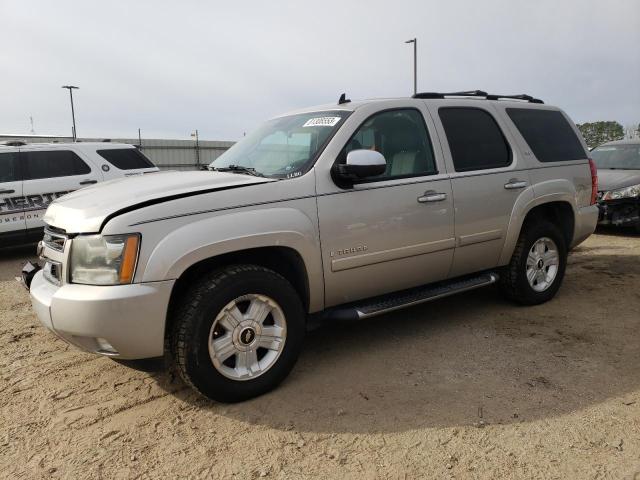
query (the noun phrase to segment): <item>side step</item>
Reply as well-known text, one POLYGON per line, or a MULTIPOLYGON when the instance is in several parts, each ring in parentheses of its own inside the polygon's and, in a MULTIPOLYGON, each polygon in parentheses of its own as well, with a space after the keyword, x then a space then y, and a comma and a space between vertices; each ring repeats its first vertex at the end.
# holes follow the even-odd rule
POLYGON ((350 321, 368 318, 449 296, 458 293, 490 285, 496 283, 499 278, 498 274, 494 272, 486 272, 478 275, 468 276, 452 280, 410 289, 372 298, 359 302, 340 306, 326 311, 322 314, 323 319, 342 320, 350 321))

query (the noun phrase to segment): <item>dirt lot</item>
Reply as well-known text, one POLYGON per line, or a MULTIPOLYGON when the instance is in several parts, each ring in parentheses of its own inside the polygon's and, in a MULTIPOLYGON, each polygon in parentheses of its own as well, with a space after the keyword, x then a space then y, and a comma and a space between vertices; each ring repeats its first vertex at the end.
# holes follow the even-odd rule
POLYGON ((596 234, 572 254, 564 285, 554 302, 529 309, 507 303, 492 289, 480 290, 353 325, 318 329, 309 334, 306 349, 289 379, 275 393, 238 405, 214 404, 195 394, 151 361, 135 368, 76 351, 45 331, 33 315, 27 293, 12 280, 31 247, 4 252, 0 267, 0 476, 7 478, 262 478, 640 478, 640 236, 612 233, 596 234))

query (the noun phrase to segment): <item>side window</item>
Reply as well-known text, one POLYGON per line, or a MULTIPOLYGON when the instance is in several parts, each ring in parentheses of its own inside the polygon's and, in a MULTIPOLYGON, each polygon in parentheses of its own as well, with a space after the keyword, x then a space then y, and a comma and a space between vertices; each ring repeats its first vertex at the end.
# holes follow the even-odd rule
POLYGON ((55 150, 53 151, 40 151, 22 152, 25 167, 24 178, 26 180, 71 176, 89 174, 91 171, 90 167, 72 151, 55 150))
POLYGON ((586 159, 587 155, 580 141, 562 113, 556 110, 513 108, 506 108, 507 113, 539 161, 544 162, 551 162, 586 159))
POLYGON ((421 113, 414 109, 400 109, 382 112, 369 117, 354 134, 343 150, 339 158, 340 163, 345 163, 347 154, 352 150, 363 149, 376 150, 384 156, 387 164, 386 172, 368 181, 376 181, 413 176, 426 175, 437 173, 431 141, 421 113))
POLYGON ((445 107, 438 110, 443 125, 451 152, 455 170, 460 172, 504 167, 511 164, 512 158, 511 150, 503 134, 492 115, 483 109, 460 107, 445 107))
POLYGON ((121 149, 111 149, 97 150, 97 153, 117 168, 123 170, 151 168, 155 166, 146 157, 145 155, 135 148, 123 148, 121 149))
POLYGON ((18 154, 11 152, 9 153, 0 153, 0 183, 7 182, 14 182, 22 180, 19 168, 18 159, 18 154))

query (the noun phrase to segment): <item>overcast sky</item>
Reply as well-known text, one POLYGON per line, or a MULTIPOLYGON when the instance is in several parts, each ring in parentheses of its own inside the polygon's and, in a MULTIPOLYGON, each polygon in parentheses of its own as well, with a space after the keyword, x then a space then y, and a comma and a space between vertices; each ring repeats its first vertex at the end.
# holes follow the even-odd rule
POLYGON ((3 95, 0 111, 0 133, 29 133, 29 116, 33 117, 37 134, 71 134, 68 92, 59 88, 66 83, 80 86, 75 96, 78 136, 135 137, 140 126, 144 138, 187 138, 196 127, 202 139, 235 140, 270 116, 300 107, 336 101, 343 90, 353 99, 410 95, 412 91, 412 48, 403 41, 418 37, 418 89, 424 91, 486 90, 495 93, 528 93, 565 109, 575 121, 616 120, 624 124, 640 123, 640 0, 593 0, 371 1, 237 1, 213 2, 0 0, 0 79, 3 95))

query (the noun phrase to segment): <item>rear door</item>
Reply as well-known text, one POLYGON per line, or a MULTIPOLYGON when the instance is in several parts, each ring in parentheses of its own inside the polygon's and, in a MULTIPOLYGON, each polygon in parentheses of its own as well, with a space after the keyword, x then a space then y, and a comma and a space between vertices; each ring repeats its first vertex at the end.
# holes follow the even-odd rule
POLYGON ((454 277, 474 272, 495 268, 498 264, 514 205, 520 195, 528 195, 533 198, 528 171, 516 148, 512 148, 508 129, 488 102, 466 100, 431 103, 430 107, 433 117, 437 119, 440 136, 443 140, 443 147, 452 184, 454 201, 456 246, 450 276, 454 277))
POLYGON ((20 152, 24 175, 23 192, 25 199, 25 215, 27 234, 34 237, 40 235, 40 231, 43 226, 42 218, 48 205, 57 198, 65 194, 83 187, 97 183, 102 177, 96 166, 92 166, 83 160, 74 152, 70 150, 42 150, 20 152))
POLYGON ((23 242, 26 226, 24 214, 25 204, 23 196, 23 185, 21 171, 18 156, 18 150, 14 152, 0 152, 0 247, 23 242))
POLYGON ((141 175, 145 173, 154 172, 158 170, 156 166, 141 152, 135 147, 121 148, 98 148, 95 153, 97 157, 95 161, 101 165, 105 179, 118 178, 125 176, 141 175))

